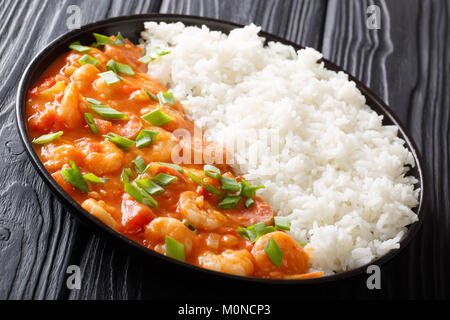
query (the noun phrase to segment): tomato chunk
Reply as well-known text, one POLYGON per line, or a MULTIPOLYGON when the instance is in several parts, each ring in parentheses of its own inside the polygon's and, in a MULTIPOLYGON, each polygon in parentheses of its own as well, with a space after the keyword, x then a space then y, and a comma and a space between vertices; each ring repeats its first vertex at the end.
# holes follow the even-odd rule
POLYGON ((140 203, 135 200, 130 196, 128 194, 124 194, 122 198, 122 217, 121 221, 123 228, 124 232, 129 233, 134 233, 139 232, 142 228, 156 217, 152 210, 147 206, 140 203))

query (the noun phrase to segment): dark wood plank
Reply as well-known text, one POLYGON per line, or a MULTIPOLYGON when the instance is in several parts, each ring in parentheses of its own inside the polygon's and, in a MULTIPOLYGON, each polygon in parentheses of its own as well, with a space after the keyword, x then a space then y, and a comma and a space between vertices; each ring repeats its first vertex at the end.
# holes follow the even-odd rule
POLYGON ((280 1, 268 0, 229 0, 225 1, 217 0, 163 0, 160 13, 175 13, 202 16, 230 21, 241 24, 246 24, 253 23, 262 27, 262 30, 274 34, 292 41, 304 46, 319 48, 321 44, 323 21, 326 9, 326 1, 322 0, 316 1, 309 1, 287 0, 280 1))
MULTIPOLYGON (((94 2, 85 0, 57 1, 9 1, 0 2, 0 49, 1 55, 0 72, 1 76, 0 87, 0 170, 2 178, 0 182, 0 275, 0 299, 54 299, 66 296, 66 269, 69 264, 80 264, 94 253, 90 242, 83 241, 92 234, 79 225, 61 206, 45 186, 27 158, 19 140, 14 121, 14 102, 17 83, 28 61, 49 42, 67 31, 66 20, 68 16, 66 10, 69 5, 78 5, 81 10, 81 23, 85 24, 108 17, 134 13, 159 11, 160 1, 95 1, 95 9, 91 9, 94 2)), ((128 290, 128 282, 122 274, 130 267, 126 255, 122 263, 105 262, 114 265, 114 293, 111 297, 118 298, 137 297, 137 292, 132 289, 128 290)), ((89 271, 83 271, 85 280, 89 280, 89 271)), ((113 253, 103 259, 117 259, 113 253)), ((94 234, 92 241, 99 241, 94 234)), ((103 293, 96 297, 103 298, 103 293)))
MULTIPOLYGON (((448 74, 450 54, 445 48, 449 46, 449 1, 420 2, 407 0, 397 1, 340 1, 330 0, 328 4, 322 51, 325 57, 344 67, 348 71, 361 80, 383 98, 406 126, 422 153, 427 173, 428 209, 421 232, 401 256, 382 270, 385 297, 407 298, 428 297, 448 297, 450 279, 447 271, 450 261, 449 255, 443 252, 450 252, 448 236, 450 230, 449 177, 449 98, 447 93, 450 83, 448 74), (381 10, 381 30, 369 30, 365 24, 367 16, 366 9, 370 4, 377 4, 381 10)), ((365 292, 355 293, 364 296, 365 292)))

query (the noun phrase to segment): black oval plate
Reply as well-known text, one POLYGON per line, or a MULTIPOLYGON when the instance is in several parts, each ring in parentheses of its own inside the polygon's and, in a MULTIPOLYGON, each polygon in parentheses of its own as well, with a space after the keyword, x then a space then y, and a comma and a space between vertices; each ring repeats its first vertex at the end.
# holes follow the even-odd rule
MULTIPOLYGON (((185 15, 161 14, 142 14, 112 18, 93 23, 67 33, 54 40, 41 51, 29 64, 21 79, 16 100, 16 116, 19 133, 26 151, 35 167, 45 182, 69 211, 83 222, 112 237, 118 239, 128 248, 134 248, 138 252, 156 259, 162 259, 186 267, 220 277, 229 277, 234 279, 276 284, 305 284, 320 283, 342 279, 359 274, 366 271, 368 265, 379 265, 388 261, 407 245, 417 232, 424 217, 424 208, 425 198, 423 165, 417 148, 397 118, 381 99, 353 76, 349 76, 355 83, 366 99, 366 104, 379 114, 384 116, 383 125, 396 125, 399 129, 398 136, 405 140, 407 147, 413 154, 416 166, 410 170, 409 174, 414 176, 418 181, 416 186, 421 188, 419 204, 414 210, 418 215, 419 221, 409 226, 408 231, 400 243, 400 249, 392 250, 383 256, 364 266, 344 272, 319 278, 288 280, 266 279, 236 276, 213 271, 188 264, 169 258, 132 241, 121 234, 111 229, 87 212, 66 193, 56 182, 47 171, 33 148, 28 135, 25 117, 25 103, 28 90, 52 62, 64 52, 68 50, 69 44, 75 41, 90 43, 94 40, 92 34, 94 32, 109 35, 120 33, 132 42, 137 43, 144 28, 143 23, 147 21, 166 22, 182 22, 186 25, 193 25, 198 26, 205 25, 211 29, 227 33, 235 28, 242 27, 242 25, 219 20, 185 15)), ((291 46, 298 50, 304 47, 264 32, 259 33, 268 41, 277 41, 291 46)), ((337 71, 343 71, 341 68, 322 58, 326 68, 337 71)))

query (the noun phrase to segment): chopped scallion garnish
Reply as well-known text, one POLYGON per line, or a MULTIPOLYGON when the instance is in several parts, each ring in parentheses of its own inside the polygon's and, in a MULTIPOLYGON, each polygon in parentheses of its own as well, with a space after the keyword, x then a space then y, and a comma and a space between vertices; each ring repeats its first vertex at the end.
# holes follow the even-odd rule
POLYGON ((183 244, 172 238, 168 236, 165 236, 165 241, 166 253, 169 257, 173 258, 182 262, 185 262, 185 248, 183 244))
POLYGON ((248 198, 245 202, 245 207, 248 208, 252 206, 252 204, 253 206, 255 202, 252 198, 248 198))
POLYGON ((264 247, 264 250, 274 265, 278 268, 280 268, 283 256, 283 252, 276 242, 273 238, 274 237, 270 237, 270 240, 268 240, 264 247))
POLYGON ((159 173, 159 174, 152 178, 151 179, 151 180, 159 185, 164 186, 166 186, 178 180, 179 179, 175 176, 170 175, 163 173, 159 173))
POLYGON ((241 190, 241 184, 238 182, 233 178, 222 176, 220 178, 221 182, 221 186, 223 190, 232 191, 237 191, 241 190))
POLYGON ((81 64, 79 65, 90 64, 96 66, 100 63, 100 61, 92 57, 87 54, 84 55, 77 61, 81 64))
POLYGON ((181 173, 185 173, 184 172, 183 168, 176 164, 171 163, 159 162, 157 162, 161 165, 172 168, 181 173))
POLYGON ((94 183, 104 183, 108 180, 107 179, 101 178, 92 173, 88 173, 88 174, 83 175, 83 178, 87 181, 94 183))
POLYGON ((109 85, 111 85, 119 82, 123 80, 114 72, 112 71, 106 71, 108 72, 99 73, 98 75, 109 85))
POLYGON ((91 49, 91 48, 81 45, 82 44, 78 41, 76 41, 69 45, 69 48, 78 52, 83 53, 89 52, 91 49))
POLYGON ((210 184, 204 181, 199 177, 191 172, 188 172, 188 174, 192 181, 196 183, 209 192, 220 196, 224 196, 223 195, 220 191, 210 184))
POLYGON ((106 119, 127 119, 128 117, 126 114, 121 112, 106 105, 89 104, 90 109, 94 111, 97 114, 101 116, 106 119))
POLYGON ((90 129, 93 134, 97 134, 99 131, 98 127, 97 126, 91 113, 84 113, 84 117, 86 122, 88 125, 90 129))
POLYGON ((135 75, 135 73, 131 66, 130 66, 126 64, 119 63, 112 59, 108 61, 106 65, 107 69, 116 73, 117 74, 122 73, 120 74, 131 75, 135 75))
POLYGON ((161 126, 173 120, 174 119, 160 109, 157 109, 153 111, 141 117, 141 118, 155 126, 161 126))
POLYGON ((130 178, 133 177, 134 173, 133 173, 132 169, 128 168, 123 168, 121 174, 121 180, 123 183, 127 183, 130 182, 130 178))
POLYGON ((155 140, 159 133, 160 132, 156 132, 144 129, 140 131, 135 140, 136 142, 136 147, 139 148, 143 148, 148 146, 155 140))
POLYGON ((126 193, 127 193, 137 201, 146 205, 150 207, 157 207, 158 203, 152 196, 142 189, 139 188, 131 183, 124 183, 124 189, 126 193))
POLYGON ((161 104, 166 105, 168 105, 173 106, 175 103, 175 101, 172 93, 170 92, 162 92, 162 91, 158 93, 157 96, 161 104))
POLYGON ((151 49, 149 54, 144 56, 137 60, 140 61, 142 63, 147 64, 156 59, 156 58, 170 53, 170 51, 167 51, 162 49, 158 46, 151 49))
POLYGON ((95 99, 87 97, 83 97, 85 98, 83 99, 89 103, 96 105, 101 105, 101 102, 95 99))
POLYGON ((207 177, 213 178, 215 179, 220 178, 221 174, 219 169, 216 167, 212 165, 204 165, 203 170, 204 168, 204 172, 207 177))
POLYGON ((139 180, 135 180, 136 184, 147 192, 151 195, 156 195, 165 192, 165 190, 160 186, 149 179, 137 179, 139 180))
POLYGON ((53 133, 45 134, 37 138, 33 139, 32 143, 35 144, 40 144, 38 145, 49 143, 55 140, 61 136, 63 135, 63 131, 59 131, 55 133, 53 133))
POLYGON ((119 32, 115 40, 113 40, 109 37, 101 34, 95 33, 93 33, 94 36, 96 40, 95 47, 96 47, 107 44, 121 45, 124 44, 124 40, 123 37, 120 32, 119 32))
POLYGON ((219 208, 222 209, 232 209, 236 207, 241 198, 240 196, 226 196, 218 205, 219 208))
POLYGON ((132 162, 135 168, 138 173, 142 173, 145 170, 146 166, 145 162, 143 158, 139 156, 137 156, 132 162))
POLYGON ((273 226, 266 226, 263 222, 259 222, 246 228, 238 227, 236 230, 242 237, 252 242, 254 242, 259 239, 262 235, 272 232, 276 231, 276 228, 273 226))
POLYGON ((265 188, 265 186, 263 185, 259 185, 259 186, 251 184, 244 179, 241 179, 242 188, 241 193, 242 196, 251 198, 256 196, 256 192, 258 189, 265 188))
POLYGON ((128 151, 131 146, 135 143, 134 141, 126 138, 114 133, 110 132, 107 134, 103 135, 103 137, 109 140, 114 143, 119 147, 123 149, 128 151))
POLYGON ((283 230, 290 231, 290 222, 288 218, 286 217, 279 216, 275 216, 274 218, 274 222, 275 226, 278 230, 283 230))
POLYGON ((76 165, 74 161, 70 160, 69 163, 71 164, 71 168, 66 168, 61 170, 61 173, 65 180, 78 189, 83 193, 87 193, 89 189, 87 184, 80 171, 76 165))
POLYGON ((143 90, 152 100, 157 101, 157 99, 156 95, 155 95, 147 90, 148 89, 143 88, 143 90))

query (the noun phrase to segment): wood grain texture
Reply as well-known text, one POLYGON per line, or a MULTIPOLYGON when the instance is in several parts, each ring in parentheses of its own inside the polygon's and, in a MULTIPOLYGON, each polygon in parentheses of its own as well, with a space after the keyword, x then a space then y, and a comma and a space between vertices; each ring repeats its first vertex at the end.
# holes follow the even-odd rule
POLYGON ((427 214, 420 233, 400 257, 388 268, 382 269, 386 285, 385 296, 390 297, 450 297, 450 278, 447 272, 450 261, 450 244, 448 237, 450 229, 449 178, 449 104, 448 89, 450 85, 448 75, 450 54, 444 49, 450 42, 449 1, 434 1, 428 2, 404 0, 400 1, 341 1, 329 0, 322 49, 324 56, 341 66, 362 81, 384 99, 405 126, 417 144, 423 157, 427 179, 426 187, 429 191, 427 214), (366 9, 371 4, 379 5, 381 12, 381 30, 370 30, 364 26, 367 18, 366 9))
MULTIPOLYGON (((60 35, 69 31, 66 25, 68 5, 78 5, 81 10, 81 23, 85 24, 109 17, 127 14, 159 11, 160 1, 95 1, 95 10, 91 9, 94 2, 81 0, 61 1, 11 1, 0 2, 0 50, 1 54, 0 73, 1 77, 0 84, 0 174, 2 178, 0 184, 0 299, 52 299, 63 298, 69 295, 66 289, 66 269, 69 264, 76 264, 88 268, 84 263, 94 252, 90 242, 84 239, 92 236, 95 243, 97 237, 81 226, 61 206, 44 184, 25 155, 17 134, 14 118, 14 102, 17 84, 28 61, 48 43, 60 35)), ((114 288, 120 288, 110 297, 117 298, 135 298, 138 294, 133 290, 128 290, 128 283, 120 274, 129 269, 129 263, 125 255, 123 262, 114 267, 119 276, 114 278, 114 288)), ((114 250, 110 249, 102 256, 104 261, 115 259, 114 250)), ((83 270, 81 274, 89 274, 92 270, 83 270)), ((102 298, 103 292, 95 296, 102 298)), ((102 290, 101 286, 92 285, 102 290)))
POLYGON ((447 270, 450 264, 449 177, 449 54, 449 1, 435 1, 425 4, 417 0, 374 2, 350 0, 340 1, 250 0, 120 1, 61 0, 57 1, 26 1, 2 0, 0 6, 0 176, 0 299, 218 299, 225 300, 250 297, 257 299, 307 298, 374 298, 449 297, 450 280, 447 270), (369 291, 365 285, 366 275, 339 282, 312 287, 308 286, 265 286, 209 277, 199 273, 190 273, 173 265, 131 255, 111 241, 92 232, 73 219, 52 195, 30 164, 21 145, 15 128, 13 111, 17 82, 29 60, 49 42, 67 31, 67 9, 68 5, 79 5, 83 24, 115 16, 147 12, 179 13, 211 17, 246 24, 252 22, 262 26, 262 30, 281 36, 304 46, 311 46, 322 51, 326 57, 340 65, 364 82, 384 99, 401 119, 418 144, 423 155, 428 176, 427 186, 430 191, 427 216, 420 233, 406 251, 382 268, 382 290, 369 291), (80 265, 82 275, 82 290, 66 290, 66 267, 71 264, 80 265), (381 8, 381 30, 368 30, 365 25, 367 6, 374 3, 381 8))

